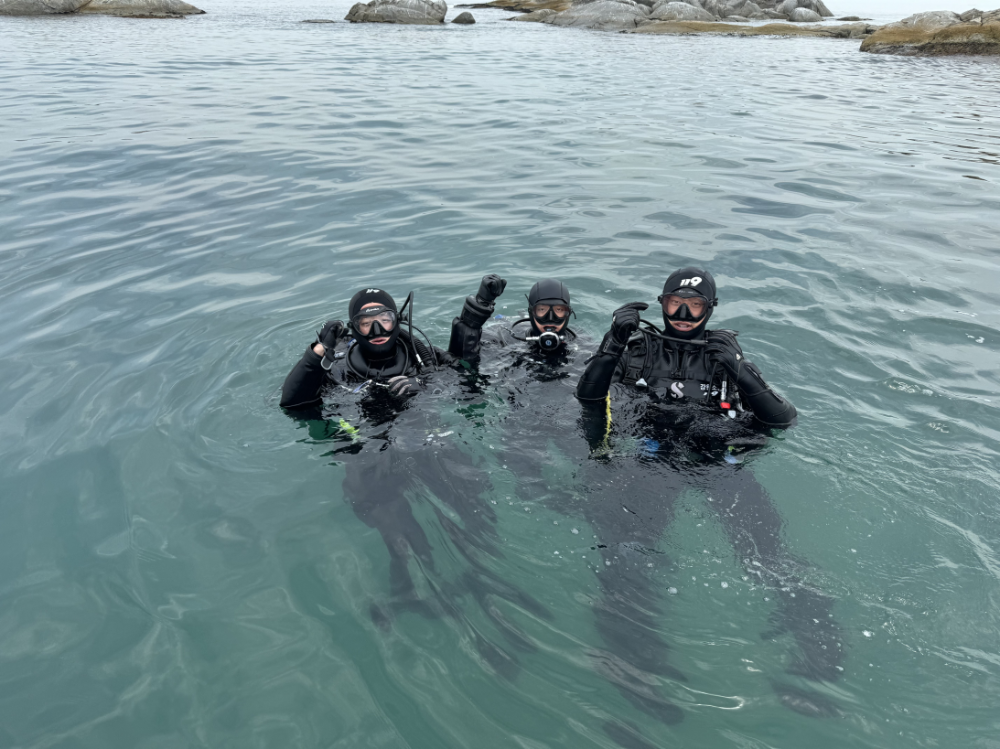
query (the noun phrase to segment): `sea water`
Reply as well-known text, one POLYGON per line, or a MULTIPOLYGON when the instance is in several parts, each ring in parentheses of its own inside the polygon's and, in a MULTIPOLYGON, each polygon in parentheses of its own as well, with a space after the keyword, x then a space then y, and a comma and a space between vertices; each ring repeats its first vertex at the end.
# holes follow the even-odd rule
MULTIPOLYGON (((609 747, 608 720, 631 725, 656 747, 997 747, 1000 733, 1000 273, 997 268, 1000 221, 1000 68, 994 59, 913 59, 859 54, 857 41, 633 36, 506 22, 509 12, 475 9, 476 26, 409 27, 299 23, 306 18, 342 19, 350 2, 200 2, 209 14, 176 21, 81 17, 0 19, 0 472, 0 747, 609 747), (544 495, 579 470, 552 445, 519 443, 501 398, 485 394, 478 419, 442 400, 439 436, 411 435, 414 456, 454 440, 477 464, 502 550, 482 560, 488 572, 539 601, 547 617, 498 597, 487 606, 454 589, 452 617, 400 613, 386 626, 371 611, 390 596, 386 544, 344 502, 345 456, 277 408, 276 390, 324 320, 342 316, 351 293, 370 284, 415 297, 416 319, 435 342, 445 346, 451 320, 486 271, 509 279, 497 312, 517 316, 533 281, 555 275, 572 288, 576 330, 599 339, 620 303, 654 299, 670 270, 696 263, 715 273, 721 301, 712 324, 738 329, 747 356, 800 408, 799 424, 750 461, 783 517, 786 546, 808 565, 810 585, 832 596, 846 654, 842 678, 823 689, 840 714, 814 718, 788 710, 770 688, 788 663, 788 638, 761 638, 772 627, 773 593, 752 584, 698 493, 684 494, 649 575, 669 605, 657 628, 685 682, 662 679, 652 685, 684 711, 684 721, 668 727, 639 711, 594 669, 604 645, 593 624, 600 563, 592 528, 547 507, 544 495), (473 644, 494 638, 500 614, 531 644, 503 674, 473 644), (522 484, 499 447, 540 463, 549 483, 522 484)), ((417 587, 447 593, 468 564, 451 546, 432 496, 410 497, 437 564, 417 587)))

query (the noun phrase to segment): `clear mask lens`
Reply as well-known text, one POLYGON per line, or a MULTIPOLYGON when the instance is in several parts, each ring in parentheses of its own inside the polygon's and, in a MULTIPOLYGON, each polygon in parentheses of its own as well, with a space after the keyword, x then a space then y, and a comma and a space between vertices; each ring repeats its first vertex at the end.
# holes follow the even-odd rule
POLYGON ((569 317, 571 310, 568 305, 552 305, 539 303, 535 305, 531 310, 533 318, 537 321, 554 324, 558 324, 569 317))
POLYGON ((699 319, 706 313, 709 308, 709 301, 704 297, 696 296, 688 297, 684 297, 676 295, 662 295, 660 299, 663 311, 671 318, 678 314, 682 307, 686 305, 690 315, 694 319, 699 319))
POLYGON ((390 332, 394 327, 397 320, 397 316, 396 312, 390 309, 383 307, 364 309, 352 318, 352 324, 357 332, 361 335, 368 336, 372 330, 373 324, 377 322, 382 332, 390 332))

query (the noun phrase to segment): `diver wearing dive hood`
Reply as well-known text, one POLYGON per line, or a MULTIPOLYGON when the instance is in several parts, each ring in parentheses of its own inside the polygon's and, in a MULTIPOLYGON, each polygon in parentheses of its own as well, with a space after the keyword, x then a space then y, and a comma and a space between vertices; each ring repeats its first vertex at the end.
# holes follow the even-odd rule
POLYGON ((759 369, 745 358, 732 330, 707 330, 707 323, 718 303, 714 278, 706 270, 690 267, 673 272, 665 283, 660 298, 664 324, 663 331, 640 319, 640 312, 648 308, 646 303, 636 302, 625 305, 614 313, 612 327, 577 385, 577 397, 584 401, 605 400, 614 381, 644 388, 675 401, 688 400, 718 407, 735 419, 737 411, 749 409, 760 422, 771 427, 790 427, 796 416, 795 406, 772 390, 763 379, 759 369))
MULTIPOLYGON (((490 329, 497 345, 506 346, 520 342, 528 343, 531 352, 548 357, 565 355, 567 343, 576 339, 576 333, 569 328, 569 317, 573 313, 568 286, 556 279, 544 279, 534 284, 528 294, 528 316, 503 326, 494 326, 490 329)), ((475 361, 480 357, 484 323, 493 316, 496 298, 502 294, 507 282, 495 274, 489 274, 483 278, 477 295, 467 297, 461 315, 453 320, 449 350, 453 355, 468 361, 475 361)))
POLYGON ((411 292, 400 313, 391 295, 378 288, 366 288, 357 292, 349 302, 349 326, 340 320, 328 321, 287 377, 283 385, 280 405, 288 409, 321 401, 323 387, 330 382, 356 390, 356 386, 368 384, 385 387, 390 394, 401 397, 412 396, 424 386, 418 375, 439 365, 457 363, 449 353, 413 336, 411 292))

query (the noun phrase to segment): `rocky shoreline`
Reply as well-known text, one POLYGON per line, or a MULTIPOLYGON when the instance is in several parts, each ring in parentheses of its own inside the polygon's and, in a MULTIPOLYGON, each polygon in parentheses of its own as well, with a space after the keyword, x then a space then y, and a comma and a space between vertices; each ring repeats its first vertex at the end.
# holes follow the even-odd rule
POLYGON ((188 15, 204 14, 206 12, 180 0, 0 0, 0 16, 34 16, 75 14, 80 15, 105 15, 136 18, 181 18, 188 15))
MULTIPOLYGON (((1000 10, 985 12, 974 9, 961 14, 944 11, 919 13, 892 24, 876 27, 857 17, 840 18, 841 25, 818 23, 834 15, 822 0, 493 0, 489 2, 457 6, 464 8, 495 8, 524 14, 508 20, 617 32, 660 35, 682 35, 705 34, 744 37, 761 36, 860 39, 862 52, 916 56, 959 55, 1000 55, 1000 10), (751 25, 756 20, 770 23, 751 25)), ((447 9, 442 0, 374 0, 367 4, 358 2, 345 19, 354 22, 376 21, 391 23, 443 23, 447 9), (408 21, 403 17, 412 17, 420 20, 408 21)))
MULTIPOLYGON (((634 4, 647 8, 646 20, 713 22, 724 20, 733 23, 776 20, 801 23, 818 22, 834 16, 822 0, 634 0, 634 4)), ((477 5, 527 13, 542 10, 550 10, 560 14, 573 9, 576 14, 605 16, 629 12, 609 6, 616 4, 629 5, 633 0, 495 0, 477 5), (603 10, 588 7, 596 3, 604 4, 603 10)), ((474 4, 459 7, 478 7, 474 4)))
MULTIPOLYGON (((861 39, 861 52, 912 56, 973 55, 1000 55, 1000 9, 990 11, 970 10, 961 14, 945 11, 918 13, 900 21, 882 26, 869 25, 864 19, 850 17, 838 19, 842 24, 820 23, 834 15, 822 0, 494 0, 490 2, 457 6, 462 8, 489 7, 523 14, 508 20, 599 30, 658 35, 685 35, 702 34, 747 37, 762 36, 861 39)), ((140 18, 179 18, 205 12, 181 0, 0 0, 0 16, 33 16, 79 14, 95 14, 140 18)), ((344 19, 353 23, 376 23, 422 25, 444 25, 448 7, 444 0, 375 0, 355 3, 344 19)), ((466 26, 476 23, 471 13, 462 13, 452 21, 466 26)), ((332 20, 316 19, 308 23, 328 23, 332 20)))
POLYGON ((880 27, 863 41, 860 51, 880 54, 890 54, 911 56, 974 55, 1000 55, 1000 9, 986 12, 974 9, 961 14, 945 11, 932 12, 917 14, 899 22, 880 27))

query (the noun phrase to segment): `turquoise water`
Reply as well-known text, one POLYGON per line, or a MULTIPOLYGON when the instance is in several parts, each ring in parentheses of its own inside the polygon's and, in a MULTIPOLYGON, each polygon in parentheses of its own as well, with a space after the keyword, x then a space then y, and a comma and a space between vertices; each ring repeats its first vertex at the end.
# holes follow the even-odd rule
POLYGON ((1 19, 0 95, 0 455, 0 747, 615 747, 605 723, 627 722, 656 747, 1000 747, 1000 509, 999 121, 996 61, 861 56, 857 42, 639 37, 503 23, 508 13, 478 10, 476 27, 402 28, 298 24, 302 18, 342 18, 349 3, 252 3, 203 2, 209 15, 173 22, 93 18, 1 19), (461 457, 480 489, 464 498, 491 518, 497 552, 476 557, 487 574, 526 594, 476 599, 457 584, 471 564, 448 533, 448 501, 421 489, 408 498, 432 550, 434 569, 412 567, 419 593, 453 607, 445 616, 401 611, 386 625, 371 612, 391 599, 386 544, 346 503, 342 482, 353 457, 278 410, 275 391, 321 322, 341 314, 355 289, 377 283, 401 298, 415 288, 419 321, 440 346, 461 302, 488 270, 510 279, 500 310, 515 315, 532 281, 555 274, 572 286, 580 332, 600 337, 620 302, 654 298, 668 270, 693 261, 713 270, 723 299, 713 321, 740 330, 743 348, 800 410, 800 423, 753 460, 753 470, 784 518, 787 548, 807 563, 810 584, 832 596, 846 654, 840 680, 817 688, 840 708, 838 717, 815 718, 789 711, 770 688, 789 663, 789 638, 762 639, 775 609, 770 591, 752 586, 699 492, 683 493, 649 578, 666 603, 656 627, 684 681, 646 674, 649 684, 683 711, 684 720, 669 726, 634 708, 595 666, 605 645, 593 622, 601 560, 590 527, 544 500, 586 469, 572 428, 563 443, 517 437, 550 412, 575 408, 566 382, 531 389, 521 423, 499 387, 462 402, 431 396, 399 426, 397 452, 428 475, 461 457), (532 457, 542 479, 525 477, 505 456, 532 457), (483 640, 510 654, 512 667, 484 656, 483 640), (502 621, 521 636, 520 650, 503 637, 502 621))

